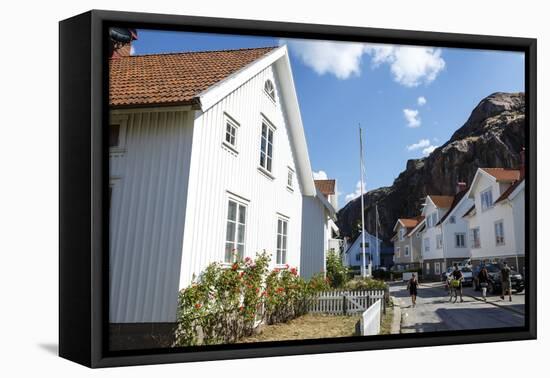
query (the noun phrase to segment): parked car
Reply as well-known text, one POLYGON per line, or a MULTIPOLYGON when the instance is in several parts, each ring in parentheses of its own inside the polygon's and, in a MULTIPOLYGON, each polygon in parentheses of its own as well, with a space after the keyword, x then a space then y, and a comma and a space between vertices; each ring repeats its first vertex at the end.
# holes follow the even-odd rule
MULTIPOLYGON (((489 280, 487 290, 488 294, 500 295, 502 291, 501 272, 500 274, 501 269, 498 264, 487 264, 486 266, 489 276, 489 280)), ((519 293, 523 291, 525 287, 524 279, 522 275, 514 270, 512 270, 511 275, 511 279, 512 289, 519 293)), ((481 266, 476 266, 474 269, 474 278, 473 285, 475 290, 478 291, 480 290, 478 275, 481 269, 481 266)))
MULTIPOLYGON (((462 273, 464 278, 463 282, 463 286, 472 286, 473 284, 473 276, 472 269, 466 266, 459 266, 458 268, 460 269, 462 273)), ((442 273, 441 278, 442 281, 447 281, 454 270, 453 266, 449 267, 448 267, 446 271, 442 273)))

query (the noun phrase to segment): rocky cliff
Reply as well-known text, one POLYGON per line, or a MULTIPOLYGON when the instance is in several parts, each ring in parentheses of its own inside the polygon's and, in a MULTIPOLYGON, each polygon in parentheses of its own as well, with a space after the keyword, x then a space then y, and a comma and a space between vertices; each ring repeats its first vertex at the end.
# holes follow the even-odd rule
MULTIPOLYGON (((458 129, 446 143, 432 152, 429 156, 419 159, 407 160, 406 168, 395 180, 392 186, 379 188, 368 192, 364 195, 365 203, 365 221, 368 232, 374 233, 375 206, 377 203, 381 225, 378 232, 385 241, 392 237, 392 229, 398 217, 412 217, 418 215, 423 198, 428 194, 455 195, 457 181, 471 182, 478 167, 518 167, 520 162, 519 152, 525 143, 525 100, 524 93, 495 93, 482 100, 475 108, 464 125, 458 129)), ((338 213, 338 224, 343 236, 355 236, 361 216, 360 197, 348 202, 338 213)))

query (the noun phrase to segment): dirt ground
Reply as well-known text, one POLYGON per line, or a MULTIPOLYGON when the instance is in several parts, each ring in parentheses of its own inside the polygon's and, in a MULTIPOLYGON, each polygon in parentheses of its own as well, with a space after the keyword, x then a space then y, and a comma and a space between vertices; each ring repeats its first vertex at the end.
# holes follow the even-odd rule
POLYGON ((339 316, 316 314, 307 314, 298 318, 285 323, 265 326, 259 334, 244 338, 239 341, 243 343, 252 342, 309 339, 354 336, 356 324, 359 320, 359 316, 339 316))

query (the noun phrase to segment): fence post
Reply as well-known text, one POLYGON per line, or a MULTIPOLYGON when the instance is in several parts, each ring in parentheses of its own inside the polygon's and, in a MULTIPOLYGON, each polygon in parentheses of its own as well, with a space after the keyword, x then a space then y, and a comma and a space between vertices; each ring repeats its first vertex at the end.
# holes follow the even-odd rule
POLYGON ((344 293, 342 297, 343 303, 342 302, 343 307, 342 307, 343 309, 343 314, 346 315, 347 315, 347 309, 346 296, 344 293))

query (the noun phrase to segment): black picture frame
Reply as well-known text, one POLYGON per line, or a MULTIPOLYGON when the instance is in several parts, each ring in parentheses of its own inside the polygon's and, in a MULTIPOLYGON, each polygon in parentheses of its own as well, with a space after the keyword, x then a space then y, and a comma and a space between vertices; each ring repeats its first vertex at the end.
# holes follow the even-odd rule
POLYGON ((537 62, 536 39, 368 28, 215 18, 93 10, 60 22, 59 84, 60 172, 59 210, 60 214, 59 249, 59 356, 92 368, 118 366, 321 353, 534 339, 537 335, 536 298, 536 250, 536 69, 537 62), (333 339, 214 346, 191 348, 183 352, 179 348, 115 352, 109 352, 107 347, 108 295, 108 184, 108 136, 102 127, 108 120, 108 94, 106 29, 114 25, 151 29, 324 39, 496 50, 520 51, 525 53, 525 75, 527 162, 526 182, 527 188, 526 213, 526 264, 529 272, 526 283, 526 326, 520 328, 443 332, 435 334, 411 334, 333 339))

